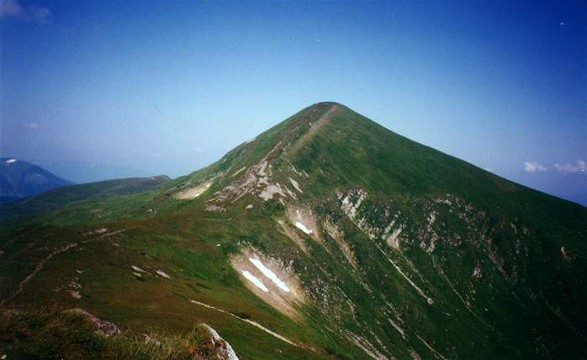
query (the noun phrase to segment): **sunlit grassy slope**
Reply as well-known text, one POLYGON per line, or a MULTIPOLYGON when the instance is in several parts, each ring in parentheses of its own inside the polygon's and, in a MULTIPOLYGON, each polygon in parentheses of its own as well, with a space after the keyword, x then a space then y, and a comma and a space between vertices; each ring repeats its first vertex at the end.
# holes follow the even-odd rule
MULTIPOLYGON (((71 205, 90 200, 104 199, 108 198, 109 201, 117 201, 113 198, 119 196, 142 192, 156 187, 170 180, 167 176, 157 176, 148 178, 134 178, 110 180, 92 183, 66 186, 54 189, 37 196, 28 197, 17 202, 5 204, 0 204, 0 220, 8 222, 34 215, 46 213, 71 205)), ((54 217, 52 213, 49 216, 54 217)))
MULTIPOLYGON (((126 332, 134 334, 158 330, 171 334, 184 334, 201 322, 216 328, 242 359, 419 359, 456 359, 581 358, 587 356, 587 296, 586 283, 587 209, 510 182, 471 165, 400 136, 337 103, 319 103, 304 110, 234 150, 209 167, 142 192, 60 202, 49 194, 34 200, 43 205, 30 216, 3 222, 0 260, 0 295, 4 309, 63 309, 78 306, 120 326, 126 332), (251 289, 231 260, 247 250, 259 255, 277 272, 299 280, 306 300, 293 303, 300 316, 290 317, 251 289), (298 221, 313 229, 309 235, 295 226, 298 221), (178 199, 178 194, 196 194, 190 199, 178 199), (253 321, 274 334, 253 325, 253 321)), ((15 334, 0 336, 0 345, 9 346, 15 334)), ((77 196, 64 190, 60 199, 77 196)), ((15 215, 27 209, 14 207, 15 215)))

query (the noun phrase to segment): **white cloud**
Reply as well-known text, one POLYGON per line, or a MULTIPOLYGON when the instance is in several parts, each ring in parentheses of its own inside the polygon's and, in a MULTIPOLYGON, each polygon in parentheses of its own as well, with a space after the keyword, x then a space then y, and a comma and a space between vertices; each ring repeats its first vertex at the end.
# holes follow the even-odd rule
POLYGON ((559 164, 558 163, 554 164, 555 169, 561 173, 567 174, 572 173, 585 173, 587 170, 586 161, 584 160, 578 160, 574 163, 568 163, 563 165, 559 164))
POLYGON ((47 24, 51 23, 52 17, 52 12, 47 7, 35 5, 22 6, 17 0, 0 0, 0 17, 12 17, 41 24, 47 24))
POLYGON ((527 173, 546 172, 548 171, 546 167, 543 165, 537 162, 525 162, 524 165, 524 171, 527 173))
POLYGON ((38 131, 40 129, 40 125, 38 123, 34 122, 29 122, 24 124, 24 127, 33 131, 38 131))

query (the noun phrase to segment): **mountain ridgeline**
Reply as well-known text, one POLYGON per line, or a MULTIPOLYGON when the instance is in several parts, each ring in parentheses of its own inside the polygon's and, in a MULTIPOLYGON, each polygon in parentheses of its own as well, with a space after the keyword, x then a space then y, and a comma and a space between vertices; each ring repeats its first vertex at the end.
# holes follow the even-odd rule
MULTIPOLYGON (((15 310, 82 308, 121 327, 121 337, 155 328, 167 334, 183 334, 204 322, 218 331, 241 359, 578 359, 587 357, 587 265, 587 208, 515 184, 462 161, 404 138, 337 103, 319 103, 307 108, 250 141, 239 146, 208 167, 146 191, 68 203, 24 219, 6 219, 0 251, 0 296, 5 319, 15 310)), ((34 343, 7 331, 0 341, 9 354, 38 354, 34 343)), ((86 358, 99 351, 103 344, 84 351, 86 358)))
POLYGON ((11 158, 0 158, 0 203, 12 202, 25 197, 33 196, 52 189, 72 184, 70 181, 60 178, 52 173, 40 167, 24 161, 11 158))

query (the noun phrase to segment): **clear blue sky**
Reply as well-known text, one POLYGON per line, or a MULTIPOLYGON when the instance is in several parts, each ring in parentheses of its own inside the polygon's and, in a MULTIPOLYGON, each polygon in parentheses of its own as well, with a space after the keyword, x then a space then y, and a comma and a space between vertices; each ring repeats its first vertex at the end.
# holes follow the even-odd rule
POLYGON ((88 162, 136 169, 137 174, 167 174, 174 177, 194 171, 220 158, 225 152, 307 106, 320 101, 338 101, 402 135, 468 161, 514 181, 587 204, 587 26, 585 1, 538 1, 331 2, 63 1, 0 0, 1 43, 0 68, 0 155, 45 163, 56 161, 88 162))

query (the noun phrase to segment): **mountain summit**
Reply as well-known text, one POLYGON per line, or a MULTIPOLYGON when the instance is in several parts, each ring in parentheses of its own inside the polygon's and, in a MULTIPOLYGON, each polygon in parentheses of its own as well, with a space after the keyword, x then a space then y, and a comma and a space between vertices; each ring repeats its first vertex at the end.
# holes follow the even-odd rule
MULTIPOLYGON (((228 341, 239 357, 261 359, 459 359, 584 358, 587 354, 586 232, 587 208, 517 185, 462 161, 397 135, 342 105, 329 102, 312 105, 235 149, 208 167, 145 192, 78 202, 27 220, 7 223, 7 240, 2 245, 0 294, 3 308, 81 307, 119 326, 125 334, 155 327, 181 334, 199 323, 209 324, 228 341)), ((15 352, 24 350, 8 340, 15 352)))
POLYGON ((54 188, 72 184, 72 182, 60 178, 45 169, 22 160, 11 158, 0 158, 0 203, 14 201, 26 197, 36 195, 54 188))

